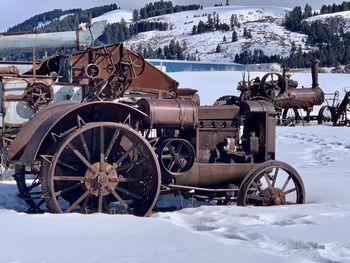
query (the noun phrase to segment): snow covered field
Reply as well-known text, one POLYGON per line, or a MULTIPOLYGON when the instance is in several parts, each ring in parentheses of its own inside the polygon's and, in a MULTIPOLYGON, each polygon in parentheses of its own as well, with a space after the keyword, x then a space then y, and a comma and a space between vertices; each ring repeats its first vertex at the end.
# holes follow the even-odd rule
MULTIPOLYGON (((0 182, 0 215, 1 229, 0 262, 215 262, 350 262, 350 190, 350 128, 311 125, 304 127, 277 127, 277 159, 289 163, 298 170, 305 183, 307 201, 307 205, 263 208, 255 207, 229 207, 205 206, 194 208, 187 208, 176 212, 158 213, 149 218, 138 218, 131 216, 85 215, 72 214, 66 215, 28 215, 17 211, 25 211, 25 205, 16 198, 16 186, 11 182, 0 182)), ((175 73, 171 75, 180 82, 181 86, 199 89, 203 104, 211 104, 219 96, 236 93, 236 84, 241 78, 241 72, 192 72, 190 73, 175 73)), ((320 85, 328 92, 350 85, 350 75, 320 74, 320 85)), ((311 83, 311 75, 299 73, 292 76, 302 85, 309 87, 311 83)))

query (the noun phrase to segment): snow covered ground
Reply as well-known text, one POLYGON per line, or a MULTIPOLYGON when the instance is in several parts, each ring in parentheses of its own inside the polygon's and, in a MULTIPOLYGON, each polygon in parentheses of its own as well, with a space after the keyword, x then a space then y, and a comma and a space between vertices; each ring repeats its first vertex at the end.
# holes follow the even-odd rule
MULTIPOLYGON (((0 182, 0 215, 1 229, 0 262, 215 262, 350 262, 350 190, 350 128, 311 125, 304 127, 277 127, 277 159, 288 163, 297 169, 304 181, 307 196, 307 204, 303 205, 265 208, 253 207, 234 207, 206 206, 194 208, 189 207, 176 212, 158 213, 149 218, 138 218, 131 216, 85 215, 72 214, 66 215, 28 215, 17 211, 25 211, 25 205, 16 198, 16 186, 11 182, 0 182)), ((171 74, 184 87, 199 88, 203 104, 211 104, 218 96, 235 93, 236 83, 241 79, 241 72, 192 72, 171 74)), ((350 75, 320 74, 320 85, 329 91, 350 85, 350 75)), ((292 76, 306 87, 311 85, 311 75, 299 73, 292 76)))

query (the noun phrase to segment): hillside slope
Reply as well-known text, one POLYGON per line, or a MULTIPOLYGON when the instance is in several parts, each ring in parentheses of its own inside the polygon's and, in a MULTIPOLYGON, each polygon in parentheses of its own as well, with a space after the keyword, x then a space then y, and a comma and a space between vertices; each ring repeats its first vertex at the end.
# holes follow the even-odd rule
MULTIPOLYGON (((284 18, 289 9, 281 7, 261 6, 254 7, 236 6, 224 6, 220 7, 209 7, 193 11, 188 11, 145 19, 148 21, 167 22, 170 26, 170 30, 166 31, 152 31, 141 33, 127 41, 127 45, 135 50, 141 50, 149 45, 154 50, 168 44, 173 39, 180 42, 186 49, 185 53, 193 56, 203 61, 230 62, 234 60, 235 55, 247 50, 253 51, 260 48, 266 55, 274 55, 289 56, 293 42, 305 51, 309 50, 305 43, 307 36, 302 34, 291 32, 284 29, 281 25, 284 18), (215 30, 217 31, 193 35, 192 32, 193 26, 197 26, 200 21, 206 23, 209 15, 213 16, 214 14, 219 16, 220 23, 225 23, 230 25, 231 16, 236 15, 241 26, 235 28, 238 38, 238 42, 231 42, 233 30, 225 31, 215 30), (243 36, 244 27, 251 32, 252 37, 248 38, 243 36), (221 52, 216 54, 216 50, 217 45, 221 46, 221 52)), ((104 15, 93 20, 107 19, 109 23, 113 23, 120 19, 120 13, 116 14, 117 18, 113 16, 113 11, 108 16, 104 15)), ((130 22, 131 10, 128 14, 125 10, 123 19, 130 22)))
POLYGON ((340 28, 345 32, 349 32, 350 30, 350 11, 345 11, 341 12, 336 13, 319 15, 311 17, 305 20, 306 21, 310 23, 313 22, 320 22, 329 25, 335 29, 340 29, 340 28))

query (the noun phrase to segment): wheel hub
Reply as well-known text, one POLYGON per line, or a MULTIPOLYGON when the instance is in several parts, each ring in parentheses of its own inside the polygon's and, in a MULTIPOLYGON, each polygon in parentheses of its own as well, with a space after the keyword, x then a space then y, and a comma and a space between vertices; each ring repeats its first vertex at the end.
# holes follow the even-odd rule
POLYGON ((86 172, 85 177, 86 178, 85 183, 86 190, 90 190, 91 194, 97 196, 105 196, 110 194, 110 190, 116 188, 119 182, 117 173, 111 164, 98 162, 92 165, 90 169, 86 172))
POLYGON ((268 188, 264 190, 263 190, 261 194, 260 195, 263 199, 263 206, 282 205, 284 205, 286 200, 285 199, 285 195, 283 191, 281 189, 277 188, 271 188, 273 189, 268 188))

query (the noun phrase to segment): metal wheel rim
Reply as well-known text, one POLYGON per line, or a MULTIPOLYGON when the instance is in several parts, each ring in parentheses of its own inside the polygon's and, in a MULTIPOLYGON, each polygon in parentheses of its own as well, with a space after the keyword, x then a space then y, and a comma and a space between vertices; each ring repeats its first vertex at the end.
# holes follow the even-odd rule
POLYGON ((142 56, 138 55, 128 52, 126 52, 122 58, 121 63, 122 70, 125 75, 129 78, 132 79, 136 78, 141 75, 144 71, 145 67, 145 62, 142 56))
POLYGON ((332 121, 332 113, 330 107, 326 106, 323 106, 320 111, 319 122, 319 124, 326 123, 331 123, 332 121))
POLYGON ((185 172, 189 171, 192 167, 194 163, 195 159, 195 152, 193 146, 187 141, 183 139, 169 139, 164 141, 164 145, 161 150, 160 157, 161 164, 164 170, 166 170, 169 174, 174 175, 178 175, 185 172), (175 144, 178 143, 178 145, 175 144))
POLYGON ((284 93, 285 87, 284 83, 283 82, 283 76, 279 74, 275 73, 267 73, 262 79, 261 84, 261 88, 265 95, 270 98, 273 99, 284 93), (277 76, 277 80, 274 80, 274 76, 276 75, 277 76), (279 83, 281 86, 280 88, 278 85, 279 83), (270 78, 272 80, 267 80, 270 78))
POLYGON ((301 204, 305 203, 305 189, 301 178, 297 171, 289 165, 285 163, 276 161, 270 161, 259 165, 248 174, 243 181, 239 190, 237 204, 241 206, 252 205, 270 206, 273 205, 288 205, 301 204), (277 176, 282 169, 288 176, 280 180, 284 183, 277 182, 277 178, 273 179, 276 174, 277 169, 277 176), (266 181, 267 188, 263 186, 258 187, 261 179, 266 181), (266 196, 267 192, 273 190, 275 196, 266 196), (288 195, 294 194, 293 200, 291 202, 288 195), (285 195, 285 200, 281 200, 283 197, 280 189, 285 195), (280 199, 280 203, 275 203, 276 199, 280 199), (249 191, 253 191, 253 194, 248 194, 249 191), (255 193, 252 189, 258 189, 255 193), (253 201, 248 202, 248 198, 253 201), (270 200, 263 200, 267 198, 270 200))
MULTIPOLYGON (((59 181, 55 175, 55 171, 58 163, 64 161, 59 159, 66 148, 73 149, 69 145, 82 134, 86 131, 92 131, 97 128, 106 131, 103 129, 113 128, 118 129, 122 134, 122 138, 136 139, 138 148, 139 145, 148 154, 147 165, 152 173, 152 179, 150 185, 144 188, 149 191, 146 197, 137 195, 139 193, 133 193, 129 190, 121 187, 119 180, 130 180, 132 184, 132 178, 125 177, 123 178, 123 174, 118 175, 118 193, 116 189, 108 194, 108 198, 104 196, 100 199, 100 192, 98 195, 98 204, 97 211, 90 211, 93 212, 98 212, 117 213, 120 211, 108 211, 105 203, 111 198, 120 203, 120 207, 126 205, 130 207, 124 207, 127 212, 139 216, 144 216, 150 214, 158 198, 160 186, 160 171, 156 156, 152 148, 144 138, 131 128, 123 124, 104 122, 88 124, 68 136, 61 143, 58 150, 49 166, 46 176, 46 186, 48 189, 50 196, 47 201, 54 212, 61 213, 65 213, 74 211, 80 206, 80 212, 86 213, 91 212, 86 210, 86 206, 85 202, 89 202, 93 194, 86 186, 87 179, 86 175, 89 169, 84 174, 84 178, 81 177, 77 187, 84 192, 75 202, 70 201, 68 209, 61 207, 58 199, 62 194, 58 195, 59 192, 73 186, 69 184, 62 189, 58 188, 55 182, 59 181), (145 207, 138 207, 131 211, 130 206, 122 196, 126 196, 131 195, 137 196, 140 203, 145 203, 145 207), (85 211, 83 211, 85 205, 85 211)), ((104 145, 103 149, 104 155, 110 149, 104 145)), ((138 182, 133 183, 139 183, 145 178, 137 178, 138 182)), ((124 158, 129 158, 123 153, 124 158)), ((100 154, 102 151, 100 146, 100 148, 100 154)), ((108 160, 109 156, 105 158, 108 160)), ((145 161, 141 164, 144 165, 145 161)))

